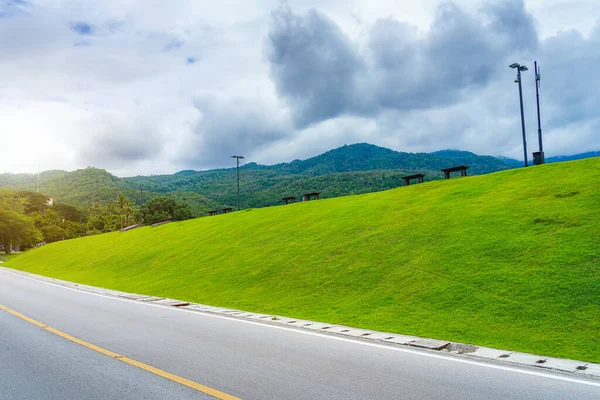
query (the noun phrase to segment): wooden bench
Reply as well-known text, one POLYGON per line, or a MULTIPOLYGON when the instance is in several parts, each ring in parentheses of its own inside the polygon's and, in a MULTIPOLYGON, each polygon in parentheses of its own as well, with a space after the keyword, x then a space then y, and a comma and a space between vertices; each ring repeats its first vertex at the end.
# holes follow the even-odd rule
POLYGON ((444 173, 444 179, 449 179, 450 177, 450 173, 459 171, 461 172, 461 176, 467 176, 467 170, 469 167, 465 165, 461 165, 463 166, 457 166, 449 168, 444 169, 440 170, 444 173))
POLYGON ((318 200, 318 198, 320 194, 320 192, 310 192, 312 193, 307 193, 303 195, 303 201, 310 201, 312 197, 313 200, 318 200))
POLYGON ((210 210, 209 212, 208 210, 208 215, 211 216, 216 215, 218 214, 218 210, 210 210))
POLYGON ((222 209, 222 210, 224 214, 228 213, 233 211, 233 208, 229 207, 225 208, 222 209))
POLYGON ((286 203, 284 204, 294 203, 296 201, 296 197, 294 196, 290 196, 288 197, 283 197, 282 200, 286 203))
POLYGON ((424 174, 413 174, 415 175, 411 175, 402 177, 406 186, 410 185, 410 180, 414 179, 418 179, 418 183, 423 183, 424 174))

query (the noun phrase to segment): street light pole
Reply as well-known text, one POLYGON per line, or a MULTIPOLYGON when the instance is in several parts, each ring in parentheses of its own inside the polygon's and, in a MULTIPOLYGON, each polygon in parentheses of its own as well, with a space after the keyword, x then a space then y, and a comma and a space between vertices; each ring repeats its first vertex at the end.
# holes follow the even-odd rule
POLYGON ((237 204, 238 212, 240 209, 240 190, 239 171, 239 161, 240 159, 244 159, 244 157, 242 156, 233 155, 231 158, 235 158, 237 166, 236 165, 237 175, 237 204))
MULTIPOLYGON (((536 60, 534 63, 535 74, 536 88, 537 116, 538 124, 538 134, 539 152, 543 155, 543 151, 542 134, 541 124, 540 109, 539 94, 539 90, 541 79, 540 71, 536 60)), ((544 159, 542 155, 542 160, 544 159)))
POLYGON ((528 69, 526 66, 516 63, 509 65, 510 68, 517 69, 517 80, 514 82, 517 82, 519 87, 520 109, 523 140, 524 160, 524 166, 528 167, 527 152, 526 131, 525 130, 524 114, 523 99, 522 91, 521 72, 527 71, 528 69))

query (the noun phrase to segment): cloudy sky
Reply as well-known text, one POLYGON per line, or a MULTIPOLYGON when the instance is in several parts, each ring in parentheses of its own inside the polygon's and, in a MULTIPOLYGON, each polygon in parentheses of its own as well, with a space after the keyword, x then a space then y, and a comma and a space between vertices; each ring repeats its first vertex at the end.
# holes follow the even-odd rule
POLYGON ((184 169, 204 169, 232 165, 231 154, 243 154, 247 160, 268 164, 306 158, 345 144, 368 142, 401 151, 420 152, 451 148, 522 159, 522 146, 516 73, 507 66, 517 61, 531 68, 523 77, 529 151, 538 150, 533 60, 540 62, 542 74, 541 100, 546 156, 600 150, 600 3, 596 0, 413 1, 387 0, 189 0, 124 0, 112 2, 97 0, 0 0, 0 172, 35 172, 38 168, 71 170, 95 165, 121 176, 168 173, 184 169))

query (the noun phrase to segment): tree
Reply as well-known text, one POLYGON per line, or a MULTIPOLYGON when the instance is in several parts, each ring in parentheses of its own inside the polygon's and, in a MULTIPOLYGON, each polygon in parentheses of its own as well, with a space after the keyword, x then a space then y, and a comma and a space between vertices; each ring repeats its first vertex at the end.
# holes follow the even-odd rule
POLYGON ((31 191, 21 191, 16 194, 20 197, 25 199, 25 213, 29 215, 34 212, 42 214, 50 207, 51 197, 45 194, 31 191))
POLYGON ((129 219, 132 213, 132 205, 128 198, 123 195, 119 195, 117 202, 119 209, 120 220, 121 230, 125 226, 129 224, 129 219))
POLYGON ((82 212, 75 207, 70 205, 64 204, 56 204, 51 208, 63 217, 66 221, 79 222, 82 218, 82 212))
POLYGON ((39 242, 42 240, 42 236, 39 230, 35 227, 33 219, 31 217, 12 211, 4 210, 0 209, 0 243, 3 245, 5 253, 9 253, 12 245, 16 247, 20 245, 29 246, 39 242))
POLYGON ((189 205, 168 197, 156 197, 145 204, 142 209, 143 213, 144 223, 151 224, 168 220, 183 220, 193 218, 193 212, 189 205))

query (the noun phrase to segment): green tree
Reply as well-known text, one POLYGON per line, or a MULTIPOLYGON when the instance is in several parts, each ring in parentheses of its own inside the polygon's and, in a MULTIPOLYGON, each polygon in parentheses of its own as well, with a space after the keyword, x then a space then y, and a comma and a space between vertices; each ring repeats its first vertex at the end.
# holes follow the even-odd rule
POLYGON ((145 204, 142 209, 144 222, 148 224, 151 224, 168 220, 184 220, 193 218, 193 212, 190 206, 185 203, 179 202, 172 198, 168 197, 156 197, 145 204))
POLYGON ((17 195, 25 200, 25 213, 29 215, 34 212, 42 214, 50 207, 51 197, 45 194, 31 191, 24 190, 17 193, 17 195))
POLYGON ((11 245, 18 247, 22 245, 25 246, 30 246, 43 240, 40 231, 35 226, 33 219, 31 217, 12 211, 0 209, 0 242, 3 246, 6 253, 10 252, 11 245))
POLYGON ((129 225, 129 220, 133 212, 132 208, 132 204, 129 200, 125 195, 119 195, 117 202, 119 209, 120 223, 121 229, 128 225, 129 225))

